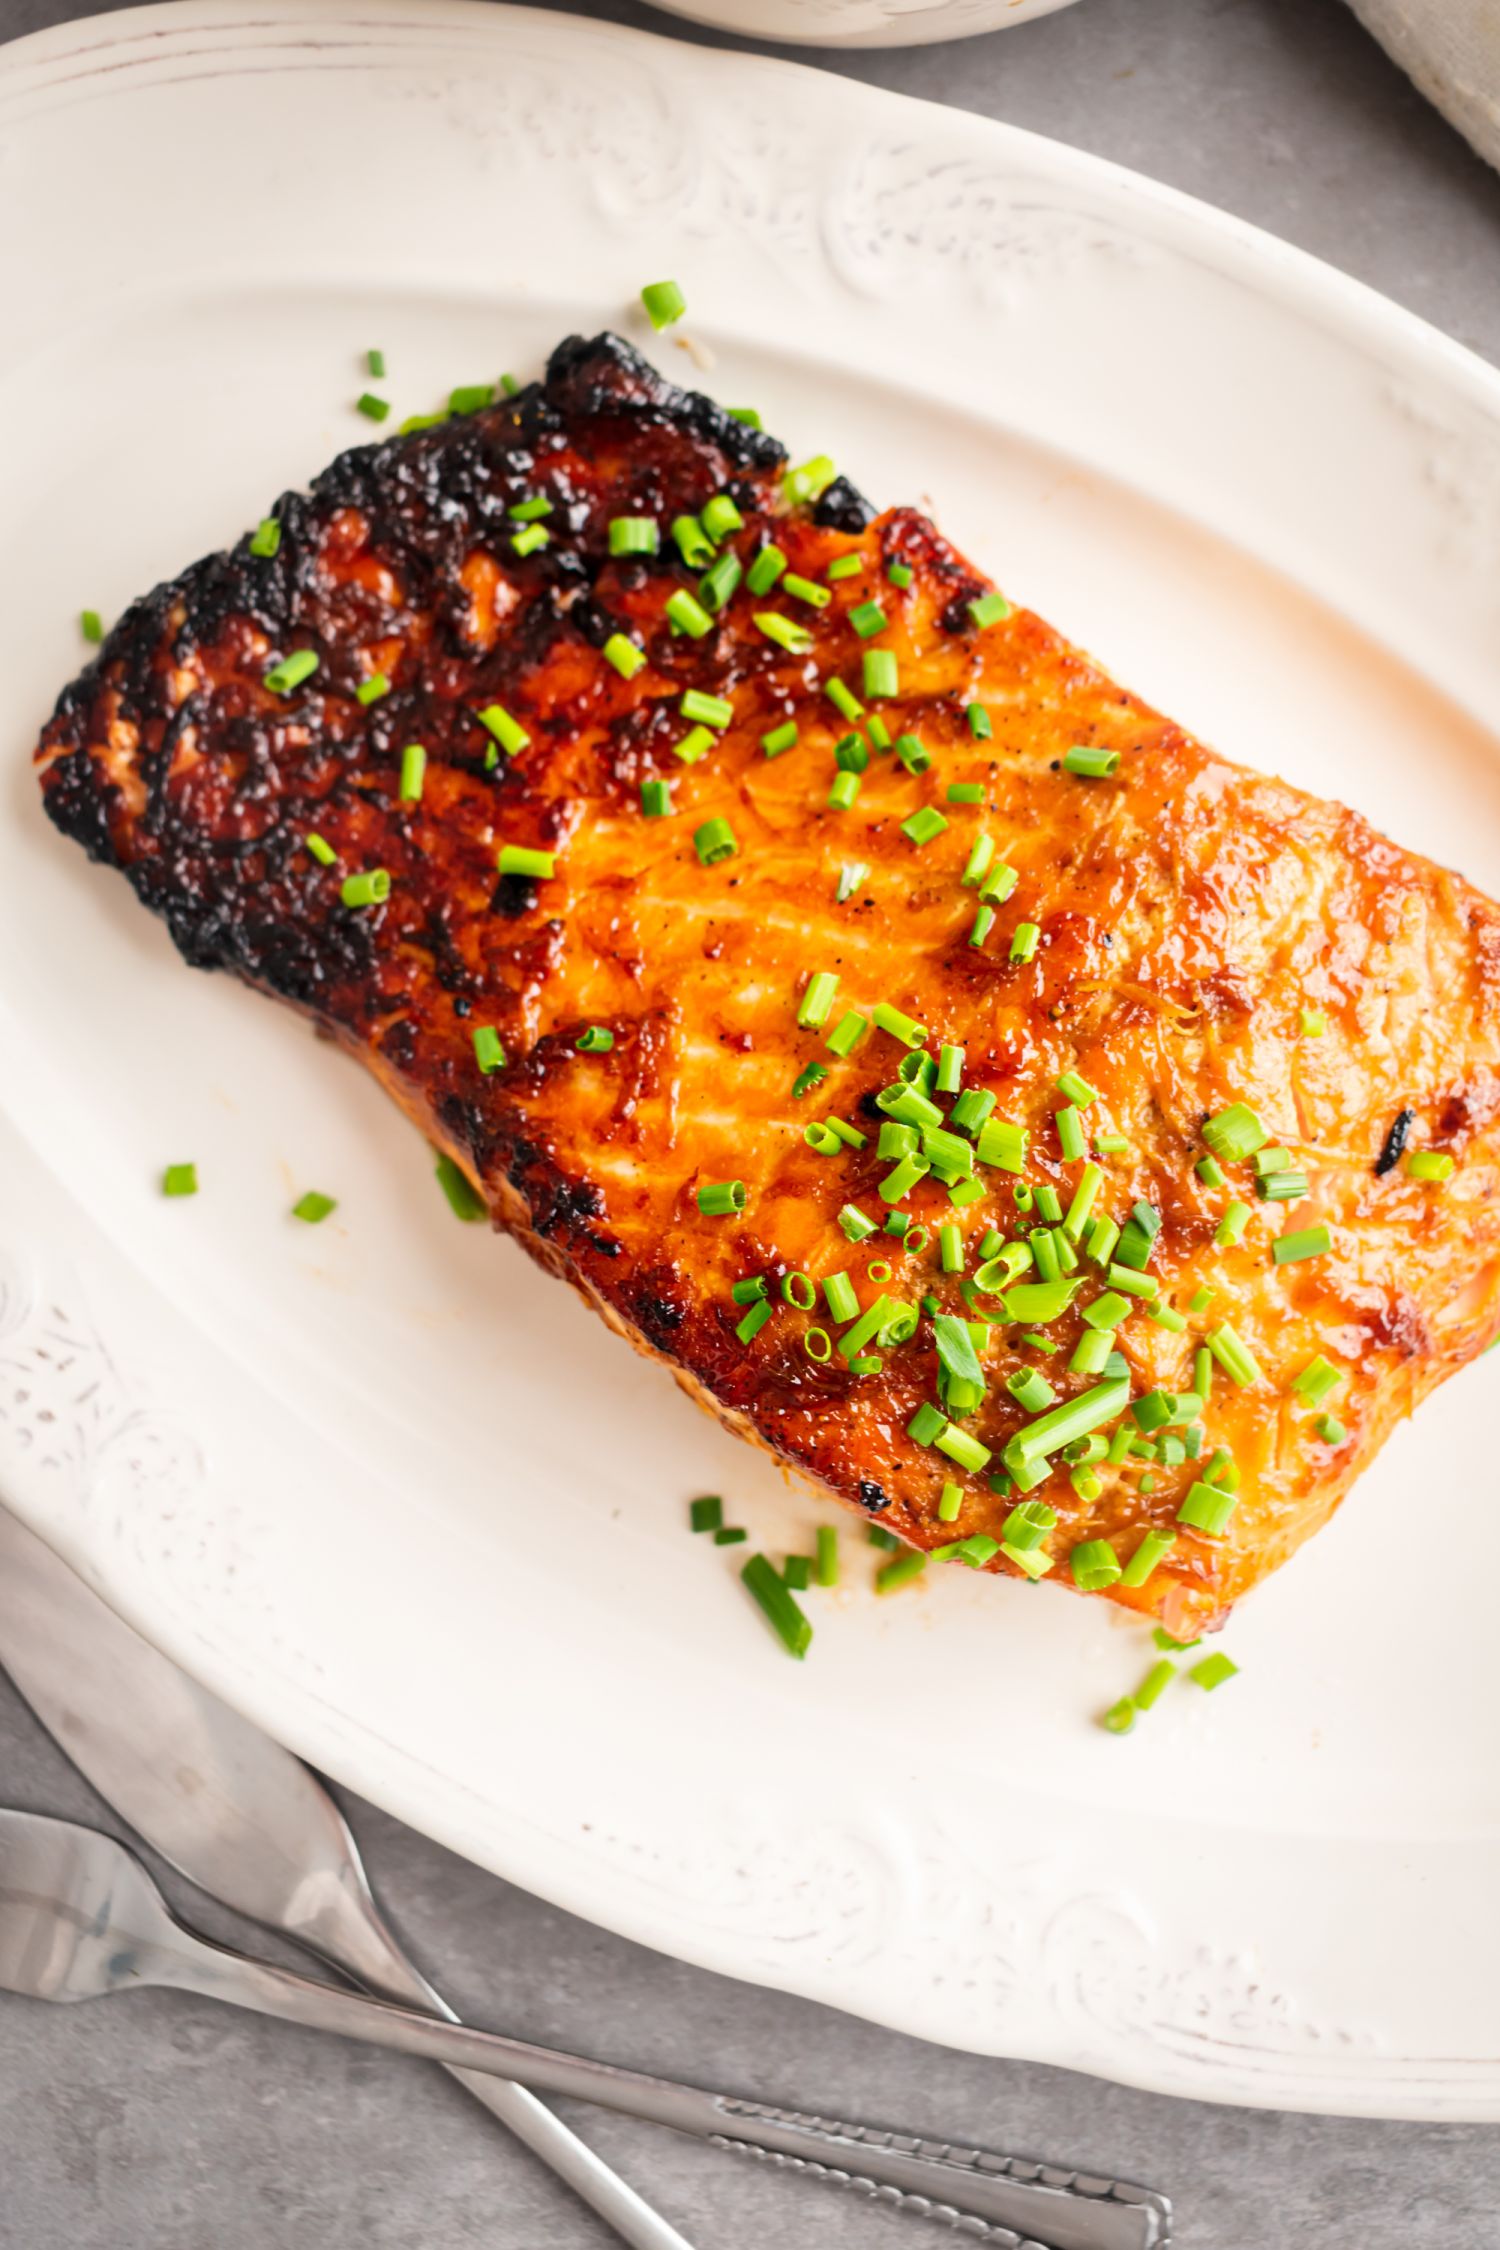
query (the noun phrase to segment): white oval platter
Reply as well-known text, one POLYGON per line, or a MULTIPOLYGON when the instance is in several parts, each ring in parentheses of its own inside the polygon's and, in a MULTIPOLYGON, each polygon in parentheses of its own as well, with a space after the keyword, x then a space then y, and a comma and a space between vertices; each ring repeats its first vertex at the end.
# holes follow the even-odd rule
POLYGON ((615 323, 645 342, 636 290, 670 273, 688 292, 687 342, 657 352, 808 452, 827 448, 877 501, 927 496, 959 543, 1137 687, 1234 755, 1351 800, 1400 839, 1500 885, 1500 377, 1384 301, 1213 211, 1043 140, 814 73, 550 15, 432 0, 191 0, 71 25, 0 54, 0 245, 0 395, 7 434, 0 513, 0 1490, 166 1650, 323 1767, 459 1850, 582 1914, 681 1956, 941 2039, 1217 2100, 1420 2117, 1500 2117, 1500 1836, 1488 1523, 1495 1362, 1468 1372, 1400 1435, 1336 1523, 1232 1623, 1239 1677, 1213 1697, 1183 1684, 1124 1742, 1092 1723, 1154 1653, 1140 1628, 1065 1595, 951 1573, 879 1602, 856 1526, 805 1666, 785 1661, 737 1584, 737 1553, 686 1535, 687 1497, 713 1489, 773 1552, 804 1545, 818 1507, 708 1420, 510 1246, 449 1218, 422 1147, 372 1085, 286 1014, 179 965, 164 932, 42 820, 27 751, 55 691, 83 658, 76 627, 225 540, 368 429, 352 411, 366 345, 384 348, 402 412, 503 367, 527 375, 563 333, 615 323), (310 1185, 340 1198, 316 1232, 286 1216, 310 1185), (163 1163, 199 1163, 196 1201, 160 1197, 163 1163))

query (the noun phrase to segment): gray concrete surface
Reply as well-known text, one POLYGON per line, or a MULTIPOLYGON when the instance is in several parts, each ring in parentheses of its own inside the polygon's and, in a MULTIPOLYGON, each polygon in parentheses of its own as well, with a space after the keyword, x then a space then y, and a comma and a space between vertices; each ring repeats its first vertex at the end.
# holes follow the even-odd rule
MULTIPOLYGON (((369 1807, 350 1808, 396 1922, 460 2005, 527 2035, 805 2105, 954 2130, 1153 2181, 1177 2196, 1181 2250, 1495 2250, 1500 2241, 1500 2130, 1337 2121, 1223 2110, 1143 2096, 1050 2069, 969 2059, 675 1964, 584 1925, 458 1861, 369 1807)), ((606 2234, 438 2074, 161 1994, 77 2013, 0 2003, 0 2246, 23 2250, 601 2250, 606 2234)), ((1360 276, 1500 363, 1500 183, 1422 103, 1336 0, 1089 0, 1064 14, 975 43, 804 61, 1016 122, 1115 158, 1247 217, 1360 276)), ((934 2231, 604 2116, 581 2117, 596 2142, 704 2250, 862 2250, 945 2239, 934 2231)), ((90 1814, 90 1797, 0 1685, 0 1802, 90 1814)), ((64 0, 0 0, 0 34, 15 36, 85 11, 64 0)), ((700 36, 628 0, 574 10, 700 36)))

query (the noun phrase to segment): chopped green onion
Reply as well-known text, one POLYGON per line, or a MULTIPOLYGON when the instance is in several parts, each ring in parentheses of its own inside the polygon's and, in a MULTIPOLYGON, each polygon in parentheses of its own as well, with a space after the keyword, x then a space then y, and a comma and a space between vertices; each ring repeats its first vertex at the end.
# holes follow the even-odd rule
POLYGON ((1150 1710, 1176 1676, 1175 1668, 1171 1662, 1163 1658, 1152 1666, 1141 1685, 1135 1692, 1133 1700, 1139 1710, 1150 1710))
POLYGON ((851 725, 864 716, 864 707, 842 680, 835 676, 824 683, 824 695, 851 725))
POLYGON ((699 1212, 708 1216, 726 1216, 740 1213, 746 1208, 747 1194, 744 1184, 739 1181, 707 1183, 698 1189, 696 1199, 699 1212))
POLYGON ((913 776, 918 777, 929 769, 933 761, 931 753, 916 735, 909 733, 904 733, 897 738, 895 747, 898 758, 905 770, 913 776))
POLYGON ((737 1305, 748 1305, 764 1298, 767 1294, 767 1284, 764 1275, 755 1275, 744 1279, 734 1284, 731 1290, 731 1298, 737 1305))
POLYGON ((818 1028, 825 1022, 830 1012, 839 981, 837 972, 819 971, 810 976, 795 1020, 800 1028, 818 1028))
POLYGON ((390 896, 391 878, 388 869, 379 868, 369 871, 348 875, 341 885, 341 900, 346 907, 359 908, 383 903, 390 896))
POLYGON ((402 802, 418 802, 423 794, 427 757, 426 748, 420 743, 410 743, 403 748, 400 775, 399 795, 402 802))
POLYGON ((839 1580, 839 1558, 838 1535, 836 1527, 824 1525, 817 1527, 815 1537, 815 1574, 817 1584, 822 1587, 836 1586, 839 1580))
POLYGON ((696 517, 684 514, 674 518, 669 528, 671 536, 685 565, 692 570, 704 570, 712 565, 714 558, 713 543, 708 539, 696 517))
POLYGON ((555 876, 555 852, 506 844, 497 855, 497 869, 502 876, 513 875, 540 880, 550 880, 555 876))
POLYGON ((915 1049, 924 1045, 928 1036, 927 1029, 890 1004, 883 1002, 877 1004, 872 1012, 874 1024, 884 1030, 910 1049, 915 1049))
POLYGON ((884 1201, 893 1204, 902 1200, 928 1173, 931 1167, 923 1157, 913 1154, 905 1157, 878 1185, 878 1192, 884 1201))
POLYGON ((1057 1395, 1053 1388, 1035 1368, 1021 1368, 1007 1379, 1006 1388, 1024 1410, 1034 1413, 1038 1412, 1054 1403, 1057 1395))
POLYGON ((853 1050, 870 1028, 870 1019, 856 1010, 849 1010, 843 1015, 826 1042, 829 1049, 841 1058, 846 1058, 853 1050))
POLYGON ((862 779, 858 772, 844 770, 837 773, 826 800, 828 808, 843 811, 851 808, 859 795, 862 779))
POLYGON ((832 598, 828 588, 795 573, 788 572, 780 578, 780 588, 783 593, 812 607, 821 609, 828 606, 832 598))
POLYGON ((1214 1238, 1216 1247, 1222 1248, 1236 1245, 1240 1242, 1252 1213, 1249 1205, 1237 1200, 1228 1204, 1216 1230, 1214 1238))
POLYGON ((499 378, 499 386, 502 392, 508 397, 514 396, 519 392, 520 386, 516 378, 508 373, 502 373, 499 378))
POLYGON ((477 1066, 482 1074, 488 1075, 505 1066, 507 1058, 504 1047, 497 1030, 492 1026, 475 1026, 472 1036, 474 1053, 477 1066))
POLYGON ((278 553, 281 541, 282 527, 277 519, 269 517, 261 520, 249 541, 249 552, 259 558, 270 559, 278 553))
POLYGON ((391 409, 388 401, 369 391, 364 391, 356 401, 356 410, 365 417, 379 423, 387 418, 391 409))
POLYGON ((941 1270, 947 1273, 961 1272, 964 1264, 963 1242, 960 1229, 956 1223, 947 1223, 940 1226, 938 1232, 941 1270))
POLYGON ((1130 1145, 1128 1139, 1123 1135, 1108 1133, 1095 1135, 1094 1145, 1096 1153, 1100 1155, 1128 1154, 1130 1145))
POLYGON ((790 1272, 782 1279, 781 1290, 783 1300, 801 1311, 810 1311, 816 1303, 817 1289, 810 1276, 804 1272, 790 1272))
POLYGON ((936 1449, 943 1452, 960 1466, 974 1472, 983 1471, 992 1457, 991 1450, 950 1422, 935 1440, 936 1449))
POLYGON ((1320 1438, 1330 1446, 1337 1447, 1346 1441, 1348 1434, 1346 1427, 1336 1416, 1324 1413, 1316 1418, 1314 1426, 1320 1438))
POLYGON ((1213 1155, 1223 1163, 1235 1163, 1245 1161, 1268 1142, 1269 1136, 1255 1112, 1246 1105, 1236 1102, 1208 1119, 1203 1126, 1203 1137, 1213 1155))
POLYGON ((720 542, 732 532, 744 527, 744 518, 731 495, 721 491, 709 501, 699 515, 704 530, 715 542, 720 542))
POLYGON ((320 865, 327 867, 336 864, 337 854, 322 836, 310 831, 304 839, 305 849, 320 865))
POLYGON ((810 1326, 805 1332, 803 1338, 803 1349, 808 1357, 818 1364, 826 1364, 832 1356, 832 1340, 827 1331, 819 1326, 810 1326))
POLYGON ((1238 1386, 1245 1387, 1261 1378, 1261 1371, 1251 1351, 1244 1344, 1230 1324, 1226 1322, 1206 1335, 1205 1344, 1218 1363, 1238 1386))
POLYGON ((782 1576, 788 1589, 794 1592, 807 1590, 811 1582, 813 1565, 810 1557, 802 1555, 791 1555, 786 1558, 782 1576))
POLYGON ((690 1530, 696 1534, 709 1533, 719 1529, 723 1521, 723 1502, 721 1496, 711 1495, 694 1499, 689 1503, 690 1530))
POLYGON ((682 716, 689 721, 699 723, 720 731, 729 727, 734 717, 733 705, 728 699, 689 688, 681 697, 679 707, 682 716))
POLYGON ((1309 1406, 1316 1407, 1343 1381, 1343 1377, 1327 1358, 1319 1353, 1291 1381, 1290 1388, 1305 1400, 1309 1406))
POLYGON ((264 685, 271 692, 278 695, 287 695, 319 669, 319 659, 317 652, 304 648, 292 652, 272 667, 264 676, 264 685))
POLYGON ((1156 1325, 1173 1333, 1183 1333, 1187 1325, 1186 1318, 1173 1308, 1160 1304, 1149 1306, 1146 1317, 1156 1325))
POLYGON ((1103 1713, 1100 1723, 1106 1731, 1119 1735, 1125 1735, 1133 1730, 1136 1716, 1136 1707, 1132 1697, 1126 1696, 1119 1699, 1103 1713))
POLYGON ((1161 1561, 1176 1545, 1177 1536, 1175 1532, 1159 1529, 1152 1529, 1147 1531, 1123 1571, 1121 1582, 1126 1588, 1137 1589, 1145 1585, 1161 1561))
POLYGON ((1073 1547, 1069 1561, 1075 1584, 1084 1591, 1096 1591, 1115 1583, 1122 1577, 1121 1565, 1113 1546, 1106 1540, 1090 1540, 1073 1547))
POLYGON ((848 621, 861 638, 870 638, 885 629, 888 620, 877 602, 867 601, 851 609, 848 614, 848 621))
POLYGON ((508 756, 516 756, 529 745, 531 738, 524 727, 498 703, 491 703, 476 714, 478 719, 508 756))
POLYGON ((977 909, 967 942, 972 947, 981 949, 996 919, 994 908, 986 904, 981 904, 977 909))
POLYGON ((199 1188, 196 1164, 189 1162, 169 1165, 164 1170, 162 1177, 162 1192, 164 1196, 177 1198, 195 1195, 199 1188))
POLYGON ((1080 777, 1101 778, 1113 775, 1119 765, 1119 753, 1098 747, 1075 745, 1067 751, 1062 761, 1065 770, 1080 777))
POLYGON ((949 824, 945 817, 932 806, 921 808, 901 824, 901 833, 915 846, 920 847, 932 841, 947 829, 949 824))
POLYGON ((1098 1193, 1105 1176, 1097 1164, 1090 1162, 1084 1165, 1063 1223, 1066 1233, 1075 1244, 1080 1241, 1084 1230, 1090 1220, 1098 1193))
POLYGON ((553 511, 553 502, 545 495, 537 494, 508 506, 507 515, 511 520, 522 523, 535 522, 550 516, 553 511))
POLYGON ((907 1427, 907 1434, 916 1444, 931 1445, 947 1426, 946 1418, 937 1407, 927 1401, 918 1407, 907 1427))
POLYGON ((1406 1159, 1406 1169, 1409 1176, 1416 1180, 1439 1182, 1447 1179, 1454 1170, 1455 1159, 1449 1153, 1432 1150, 1417 1150, 1409 1153, 1406 1159))
POLYGON ((838 1214, 838 1223, 846 1238, 852 1242, 866 1240, 878 1231, 876 1222, 870 1220, 853 1204, 845 1204, 838 1214))
POLYGON ((1205 1690, 1210 1692, 1237 1674, 1239 1667, 1222 1652, 1215 1652, 1190 1669, 1188 1677, 1205 1690))
POLYGON ((869 717, 867 723, 868 738, 873 748, 878 752, 883 753, 891 748, 893 739, 882 716, 877 713, 869 717))
POLYGON ((1302 1036, 1317 1037, 1325 1035, 1327 1030, 1327 1018, 1324 1009, 1304 1006, 1299 1009, 1299 1024, 1302 1036))
POLYGON ((742 1581, 788 1653, 799 1660, 804 1658, 813 1636, 811 1623, 774 1567, 763 1555, 756 1554, 747 1561, 741 1572, 742 1581))
POLYGON ((870 699, 891 699, 899 694, 899 669, 896 654, 888 649, 864 651, 862 666, 863 693, 870 699))
POLYGON ((989 835, 981 833, 972 846, 960 880, 966 887, 976 887, 984 876, 993 858, 995 848, 993 840, 989 835))
POLYGON ((727 409, 730 417, 746 426, 756 430, 762 429, 762 418, 756 409, 745 407, 732 407, 727 409))
POLYGON ((1081 1120, 1081 1113, 1075 1105, 1067 1104, 1055 1113, 1055 1121, 1061 1153, 1064 1160, 1070 1162, 1083 1158, 1087 1152, 1087 1143, 1081 1120))
POLYGON ((773 758, 794 747, 798 739, 798 730, 796 722, 789 720, 761 736, 761 747, 767 758, 773 758))
POLYGON ((739 847, 731 825, 726 819, 716 816, 700 826, 694 833, 694 847, 701 864, 706 867, 717 864, 738 853, 739 847))
POLYGON ((1235 1494, 1214 1484, 1198 1481, 1192 1485, 1177 1512, 1177 1521, 1210 1537, 1220 1537, 1225 1530, 1238 1504, 1235 1494))
POLYGON ((987 904, 1005 903, 1016 889, 1019 879, 1017 871, 1012 865, 1002 862, 991 871, 978 885, 980 899, 987 904))
POLYGON ((516 555, 523 558, 550 545, 550 534, 542 523, 525 525, 511 536, 511 545, 516 555))
POLYGON ((576 1051, 587 1054, 611 1052, 615 1044, 614 1033, 605 1026, 589 1025, 582 1030, 575 1042, 576 1051))
POLYGON ((1150 1300, 1158 1294, 1159 1284, 1155 1277, 1143 1274, 1131 1267, 1122 1265, 1117 1261, 1108 1267, 1106 1277, 1112 1288, 1132 1296, 1150 1300))
POLYGON ((608 544, 610 556, 617 557, 658 554, 660 545, 660 529, 656 521, 648 517, 622 517, 611 518, 608 527, 608 544))
POLYGON ((752 620, 763 635, 791 654, 805 654, 812 645, 812 635, 806 628, 776 613, 755 612, 752 620))
POLYGON ((730 551, 720 555, 699 582, 699 595, 709 609, 716 614, 721 613, 735 592, 743 575, 743 568, 737 556, 730 551))
POLYGON ((659 331, 678 320, 686 310, 686 301, 680 286, 674 281, 669 280, 645 285, 641 291, 641 301, 654 329, 659 331))
POLYGON ((922 1574, 926 1568, 927 1556, 919 1550, 909 1550, 881 1568, 875 1575, 875 1592, 883 1596, 900 1589, 922 1574))
POLYGON ((793 1084, 791 1091, 793 1099, 799 1099, 829 1076, 828 1067, 819 1061, 811 1061, 802 1068, 793 1084))
POLYGON ((752 561, 746 576, 746 585, 752 595, 761 596, 769 592, 786 569, 787 558, 782 550, 773 543, 760 548, 752 561))
POLYGON ((1011 604, 997 591, 992 591, 967 603, 967 612, 974 626, 981 630, 1010 616, 1011 604))
POLYGON ((989 1116, 981 1127, 977 1138, 976 1153, 979 1161, 985 1165, 1018 1174, 1025 1166, 1029 1130, 1005 1119, 989 1116))
POLYGON ((838 1272, 824 1278, 822 1287, 830 1315, 838 1324, 842 1325, 856 1318, 859 1312, 858 1299, 847 1272, 838 1272))
POLYGON ((451 414, 464 415, 480 411, 493 402, 494 386, 488 382, 454 388, 449 394, 448 409, 451 414))
POLYGON ((1023 922, 1016 928, 1010 949, 1010 960, 1020 962, 1028 962, 1035 956, 1040 936, 1039 926, 1029 922, 1023 922))
POLYGON ((962 1508, 962 1489, 955 1483, 945 1482, 942 1488, 937 1511, 939 1522, 951 1523, 957 1520, 962 1508))
POLYGON ((1257 1180, 1257 1192, 1264 1201, 1287 1202, 1303 1199, 1309 1192, 1309 1181, 1306 1173, 1289 1169, 1281 1169, 1257 1180))
POLYGON ((643 817, 659 818, 669 816, 674 810, 669 783, 661 779, 649 779, 641 783, 641 800, 643 817))
POLYGON ((679 630, 695 638, 702 638, 714 629, 712 617, 686 588, 679 587, 670 596, 666 604, 666 615, 679 630))
POLYGON ((889 565, 886 573, 889 582, 899 590, 904 590, 912 584, 914 575, 910 565, 898 560, 889 565))
POLYGON ((986 1089, 968 1088, 959 1095, 949 1116, 949 1126, 970 1133, 977 1133, 996 1106, 996 1094, 986 1089))
POLYGON ((616 631, 609 636, 603 645, 602 654, 621 677, 628 680, 641 670, 647 661, 644 651, 624 633, 616 631))
POLYGON ((1089 1328, 1081 1335, 1069 1362, 1070 1371, 1079 1374, 1096 1374, 1101 1371, 1111 1352, 1111 1336, 1107 1329, 1089 1328))
POLYGON ((1226 1186, 1226 1177, 1217 1160, 1212 1156, 1206 1156, 1196 1163, 1194 1169, 1197 1176, 1206 1186, 1217 1189, 1226 1186))
POLYGON ((389 694, 391 685, 387 676, 380 672, 376 672, 363 681, 355 690, 355 699, 362 707, 367 707, 389 694))
POLYGON ((1130 1385, 1127 1377, 1111 1378, 1055 1408, 1021 1430, 1006 1449, 1006 1466, 1014 1471, 1012 1452, 1021 1460, 1043 1458, 1116 1417, 1128 1403, 1130 1385))
POLYGON ((1278 1265, 1299 1262, 1326 1254, 1332 1247, 1330 1229, 1322 1224, 1310 1228, 1286 1233, 1279 1237, 1272 1246, 1273 1262, 1278 1265))
POLYGON ((745 1345, 751 1343, 772 1315, 773 1308, 769 1300, 761 1300, 750 1307, 742 1320, 737 1324, 735 1332, 738 1341, 745 1345))
POLYGON ((455 1217, 466 1223, 476 1223, 487 1216, 487 1208, 484 1201, 466 1174, 452 1158, 443 1154, 438 1156, 435 1167, 435 1176, 455 1217))
POLYGON ((950 783, 946 792, 946 801, 950 803, 965 804, 980 804, 983 800, 984 794, 983 785, 978 783, 950 783))
POLYGON ((856 551, 852 551, 835 558, 828 566, 824 575, 831 582, 836 582, 859 574, 864 566, 864 558, 856 551))
POLYGON ((984 705, 974 700, 967 705, 965 715, 971 736, 977 739, 992 739, 993 729, 989 714, 984 705))
POLYGON ((1010 1320, 1027 1324, 1044 1324, 1059 1318, 1068 1309, 1076 1285, 1062 1278, 1028 1283, 1018 1283, 1007 1288, 1004 1294, 1005 1311, 1010 1320))
POLYGON ((818 498, 837 477, 836 465, 828 455, 819 455, 786 472, 783 478, 783 493, 789 505, 796 506, 818 498))

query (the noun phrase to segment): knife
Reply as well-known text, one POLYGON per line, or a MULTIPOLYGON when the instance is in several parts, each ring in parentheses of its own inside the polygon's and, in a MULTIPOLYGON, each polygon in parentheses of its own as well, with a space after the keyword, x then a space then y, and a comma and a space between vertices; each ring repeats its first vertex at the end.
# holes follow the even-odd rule
MULTIPOLYGON (((267 1928, 281 1931, 371 1992, 458 2020, 406 1956, 379 1913, 352 1834, 332 1798, 311 1771, 140 1637, 40 1539, 0 1506, 0 1663, 49 1733, 97 1791, 146 1842, 206 1893, 267 1928)), ((635 2250, 691 2250, 691 2245, 530 2092, 509 2081, 454 2068, 452 2074, 635 2250)))

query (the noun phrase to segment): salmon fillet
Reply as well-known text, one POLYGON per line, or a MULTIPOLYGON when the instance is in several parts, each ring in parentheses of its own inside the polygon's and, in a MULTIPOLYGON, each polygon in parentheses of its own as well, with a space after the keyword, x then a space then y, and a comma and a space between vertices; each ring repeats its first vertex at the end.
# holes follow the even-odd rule
POLYGON ((121 869, 194 966, 223 968, 295 1006, 372 1068, 508 1231, 730 1424, 916 1547, 1105 1595, 1188 1634, 1212 1622, 1324 1522, 1400 1416, 1495 1339, 1499 1322, 1500 910, 1459 878, 1386 842, 1353 812, 1227 762, 1124 690, 1034 614, 1010 605, 914 510, 872 511, 822 460, 789 472, 781 446, 605 337, 565 342, 533 389, 344 455, 263 529, 135 603, 59 701, 36 754, 48 814, 93 857, 121 869))

